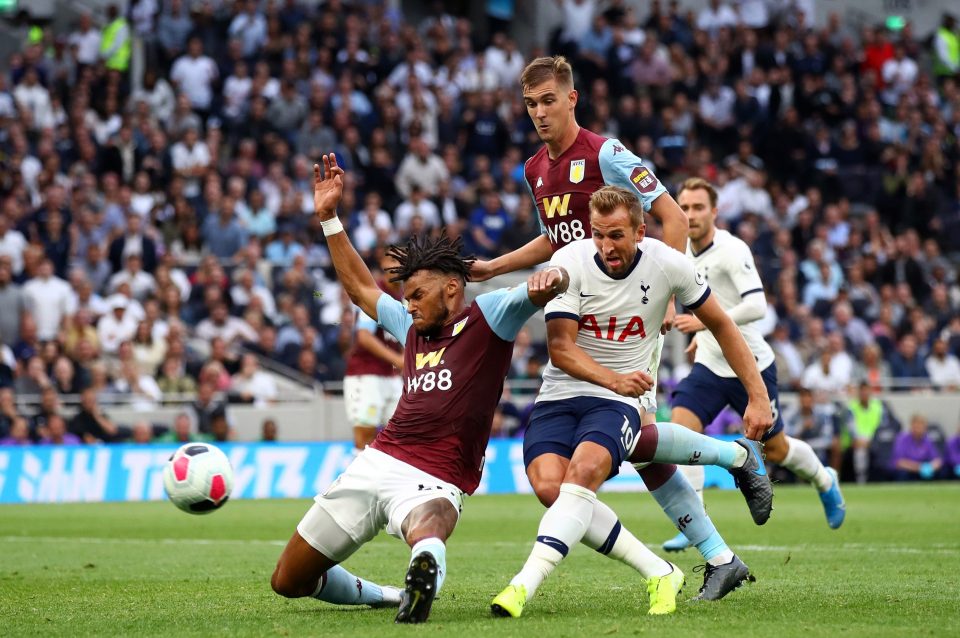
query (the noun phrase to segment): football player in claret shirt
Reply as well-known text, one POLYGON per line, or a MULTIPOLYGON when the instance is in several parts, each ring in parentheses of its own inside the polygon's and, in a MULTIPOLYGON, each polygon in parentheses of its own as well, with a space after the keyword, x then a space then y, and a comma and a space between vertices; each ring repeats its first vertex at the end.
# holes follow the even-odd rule
MULTIPOLYGON (((372 319, 358 310, 354 347, 347 362, 343 385, 345 404, 348 418, 353 427, 355 454, 359 454, 376 436, 377 428, 386 424, 396 408, 402 389, 402 383, 398 372, 402 367, 403 357, 401 343, 387 332, 372 319)), ((401 297, 401 285, 387 277, 377 282, 382 291, 397 299, 401 297)), ((380 260, 380 269, 385 273, 399 265, 393 257, 383 256, 380 260)))
POLYGON ((646 368, 657 345, 657 330, 674 295, 714 332, 732 366, 742 378, 750 401, 744 417, 748 436, 757 438, 773 423, 768 396, 747 344, 714 298, 707 284, 683 255, 655 239, 646 237, 641 204, 629 190, 609 185, 595 192, 590 199, 592 239, 573 242, 555 252, 549 267, 562 267, 569 275, 568 291, 548 304, 545 313, 550 360, 524 438, 524 460, 533 489, 548 508, 540 524, 532 552, 523 568, 491 603, 494 614, 516 617, 573 545, 582 541, 631 565, 647 580, 651 615, 672 613, 685 578, 679 568, 652 554, 616 521, 616 515, 596 499, 596 491, 628 459, 656 463, 657 472, 647 476, 653 496, 674 521, 706 548, 711 579, 706 579, 699 597, 713 599, 735 587, 748 577, 748 568, 726 546, 706 516, 694 520, 687 512, 703 508, 674 464, 702 463, 719 465, 732 471, 754 515, 769 516, 773 491, 764 469, 759 445, 744 438, 734 443, 712 439, 671 423, 649 424, 640 429, 640 401, 653 381, 646 368))
POLYGON ((413 623, 425 621, 445 576, 445 543, 457 524, 464 496, 477 489, 494 414, 511 361, 514 337, 528 319, 567 287, 568 277, 558 266, 532 275, 526 285, 481 294, 468 306, 463 295, 471 261, 460 256, 460 240, 410 240, 404 248, 392 247, 389 252, 399 263, 391 270, 392 278, 402 282, 406 305, 381 291, 347 236, 335 212, 342 194, 343 172, 333 155, 323 157, 324 171, 315 166, 315 205, 340 283, 356 305, 404 345, 402 399, 386 427, 315 502, 300 522, 281 556, 271 581, 274 592, 287 597, 312 597, 335 604, 399 605, 396 622, 413 623), (403 591, 361 580, 338 565, 385 528, 413 548, 403 591))

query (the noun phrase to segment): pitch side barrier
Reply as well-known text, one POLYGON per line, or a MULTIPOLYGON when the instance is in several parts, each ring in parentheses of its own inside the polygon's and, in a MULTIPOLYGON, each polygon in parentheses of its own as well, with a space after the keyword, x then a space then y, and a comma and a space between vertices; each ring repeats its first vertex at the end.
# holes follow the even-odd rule
MULTIPOLYGON (((46 503, 161 500, 165 498, 162 482, 162 468, 177 447, 163 444, 145 445, 0 446, 0 503, 46 503)), ((313 442, 309 443, 225 443, 220 446, 228 456, 234 469, 234 487, 231 498, 310 498, 327 487, 352 459, 352 444, 344 442, 313 442)), ((489 444, 482 479, 477 493, 528 493, 532 491, 524 472, 521 439, 495 439, 489 444)), ((631 466, 625 464, 619 476, 604 485, 605 491, 643 491, 643 484, 631 466)), ((724 470, 708 466, 705 485, 733 489, 732 477, 724 470)))

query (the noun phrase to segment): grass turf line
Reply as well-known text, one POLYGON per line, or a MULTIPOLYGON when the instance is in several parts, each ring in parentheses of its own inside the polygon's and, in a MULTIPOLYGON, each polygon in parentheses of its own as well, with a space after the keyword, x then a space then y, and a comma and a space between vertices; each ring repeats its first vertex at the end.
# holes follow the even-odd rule
MULTIPOLYGON (((461 524, 448 546, 448 578, 428 624, 415 628, 392 625, 394 611, 330 606, 311 599, 285 600, 273 594, 268 585, 275 560, 310 501, 234 501, 210 516, 191 517, 164 503, 0 506, 0 620, 3 636, 170 635, 291 636, 456 635, 460 638, 532 635, 584 637, 611 635, 746 636, 781 637, 837 634, 845 636, 960 635, 957 564, 960 560, 960 483, 916 486, 847 487, 848 519, 841 531, 828 530, 816 494, 808 487, 778 487, 772 519, 763 527, 754 526, 738 492, 707 492, 709 513, 728 542, 752 568, 759 581, 714 604, 682 604, 675 616, 648 618, 644 585, 633 571, 581 546, 572 552, 517 620, 490 618, 488 603, 525 561, 543 510, 532 496, 484 496, 468 498, 461 524)), ((382 535, 344 564, 358 575, 386 584, 400 584, 410 552, 400 541, 382 535)), ((640 538, 653 545, 673 535, 672 527, 647 494, 611 494, 602 496, 640 538)), ((690 550, 673 558, 689 576, 683 600, 695 594, 702 579, 691 571, 700 557, 690 550)))

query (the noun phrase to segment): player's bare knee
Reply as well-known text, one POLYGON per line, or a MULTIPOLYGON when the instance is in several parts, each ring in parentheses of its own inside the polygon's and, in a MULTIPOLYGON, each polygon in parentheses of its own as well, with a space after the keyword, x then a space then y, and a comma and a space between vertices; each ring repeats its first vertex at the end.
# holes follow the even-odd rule
POLYGON ((546 507, 552 506, 559 496, 560 480, 550 481, 540 481, 536 483, 531 482, 535 493, 540 502, 546 507))
POLYGON ((282 564, 278 564, 271 578, 271 586, 274 592, 279 595, 288 598, 295 598, 308 595, 300 592, 302 588, 296 587, 296 584, 287 576, 286 572, 283 568, 282 564))
POLYGON ((593 457, 588 457, 571 464, 568 468, 564 481, 566 483, 571 483, 594 490, 604 481, 609 473, 609 469, 610 463, 609 459, 604 459, 593 457))

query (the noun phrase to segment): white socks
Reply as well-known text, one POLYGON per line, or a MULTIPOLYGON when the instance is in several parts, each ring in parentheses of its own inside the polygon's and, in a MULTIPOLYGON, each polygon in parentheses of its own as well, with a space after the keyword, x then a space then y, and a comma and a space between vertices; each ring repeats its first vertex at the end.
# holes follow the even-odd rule
POLYGON ((821 493, 829 490, 832 484, 832 479, 810 445, 804 441, 787 436, 788 451, 781 464, 802 479, 813 484, 821 493))
POLYGON ((422 552, 428 552, 433 556, 437 563, 436 595, 439 593, 445 579, 446 571, 445 559, 446 554, 444 541, 436 537, 431 537, 418 541, 411 549, 411 561, 422 552))
POLYGON ((543 516, 539 527, 537 540, 522 570, 510 581, 510 585, 525 586, 527 594, 527 601, 531 599, 539 586, 569 552, 569 548, 582 540, 592 519, 596 501, 596 494, 589 489, 570 483, 562 483, 558 498, 543 516))
POLYGON ((616 514, 612 509, 601 501, 596 499, 592 519, 582 540, 585 545, 609 557, 617 560, 631 567, 640 573, 645 579, 656 576, 664 576, 671 572, 672 566, 650 550, 620 523, 616 514))

